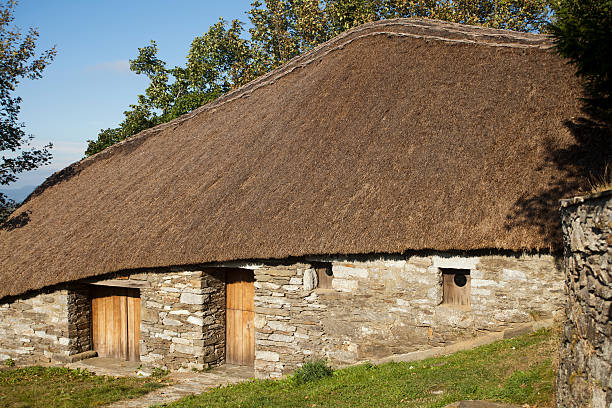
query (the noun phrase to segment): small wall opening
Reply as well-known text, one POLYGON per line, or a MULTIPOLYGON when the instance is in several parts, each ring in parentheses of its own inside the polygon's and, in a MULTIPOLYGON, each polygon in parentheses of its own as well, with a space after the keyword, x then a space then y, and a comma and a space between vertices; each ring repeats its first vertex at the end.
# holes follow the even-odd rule
POLYGON ((470 307, 470 299, 471 278, 469 269, 463 269, 441 268, 443 279, 443 299, 442 304, 447 305, 470 307))
POLYGON ((319 263, 317 264, 313 264, 314 269, 316 270, 317 276, 317 280, 318 282, 317 287, 323 289, 332 289, 332 283, 334 278, 331 263, 319 263))

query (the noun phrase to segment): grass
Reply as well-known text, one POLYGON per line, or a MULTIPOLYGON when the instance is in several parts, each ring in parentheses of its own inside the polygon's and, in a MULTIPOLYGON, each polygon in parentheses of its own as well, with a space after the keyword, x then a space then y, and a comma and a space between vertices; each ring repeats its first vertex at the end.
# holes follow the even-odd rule
POLYGON ((328 407, 443 407, 451 402, 467 399, 479 399, 520 404, 528 404, 532 407, 551 407, 553 403, 553 385, 556 369, 556 358, 558 347, 558 329, 544 329, 532 334, 497 342, 468 351, 459 352, 449 356, 408 363, 390 363, 379 365, 365 364, 336 371, 330 376, 302 383, 291 378, 280 380, 255 380, 235 385, 217 388, 197 396, 190 396, 168 405, 168 407, 328 407))
POLYGON ((52 408, 93 407, 125 399, 134 398, 166 385, 164 378, 147 378, 96 376, 89 371, 80 369, 74 370, 58 367, 45 367, 35 366, 23 368, 11 368, 7 367, 0 369, 0 407, 52 408))

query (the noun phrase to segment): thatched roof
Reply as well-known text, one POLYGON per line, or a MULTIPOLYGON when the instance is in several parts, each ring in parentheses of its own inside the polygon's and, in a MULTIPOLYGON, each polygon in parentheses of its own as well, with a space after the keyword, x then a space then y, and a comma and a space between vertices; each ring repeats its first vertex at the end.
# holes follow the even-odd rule
POLYGON ((126 269, 246 259, 261 259, 320 254, 397 253, 417 249, 462 250, 497 248, 512 250, 560 248, 557 200, 572 193, 584 167, 565 165, 561 162, 581 149, 573 134, 580 112, 579 89, 571 68, 552 52, 550 40, 543 36, 472 27, 434 21, 398 19, 367 24, 342 35, 257 80, 177 120, 146 131, 118 145, 75 164, 47 180, 0 231, 0 297, 59 283, 126 269))

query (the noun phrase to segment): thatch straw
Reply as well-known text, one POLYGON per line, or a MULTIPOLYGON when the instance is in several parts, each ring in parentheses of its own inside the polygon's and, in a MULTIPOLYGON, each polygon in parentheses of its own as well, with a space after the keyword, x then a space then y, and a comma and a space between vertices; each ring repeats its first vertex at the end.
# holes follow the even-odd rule
POLYGON ((334 39, 269 74, 184 117, 145 132, 79 163, 50 179, 14 214, 22 219, 0 230, 0 297, 124 269, 193 264, 227 260, 281 258, 308 254, 393 253, 417 249, 462 250, 497 248, 516 250, 559 247, 557 199, 569 194, 580 174, 561 167, 554 153, 570 151, 578 145, 565 122, 579 114, 579 87, 569 66, 551 52, 547 37, 420 20, 394 20, 365 25, 334 39))

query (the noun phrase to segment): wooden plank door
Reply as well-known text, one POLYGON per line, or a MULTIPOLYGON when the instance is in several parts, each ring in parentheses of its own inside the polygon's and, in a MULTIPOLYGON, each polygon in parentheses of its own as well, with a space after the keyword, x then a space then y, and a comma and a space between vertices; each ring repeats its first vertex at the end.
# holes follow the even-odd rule
POLYGON ((226 363, 230 364, 252 366, 254 365, 255 349, 254 314, 254 278, 253 271, 240 269, 231 269, 226 272, 226 307, 226 363))
POLYGON ((138 289, 98 286, 93 286, 92 291, 91 309, 92 315, 92 336, 93 348, 100 357, 109 357, 132 361, 139 361, 140 319, 140 298, 138 289))

